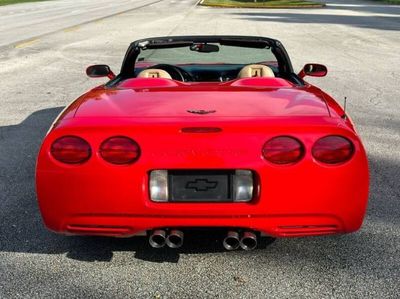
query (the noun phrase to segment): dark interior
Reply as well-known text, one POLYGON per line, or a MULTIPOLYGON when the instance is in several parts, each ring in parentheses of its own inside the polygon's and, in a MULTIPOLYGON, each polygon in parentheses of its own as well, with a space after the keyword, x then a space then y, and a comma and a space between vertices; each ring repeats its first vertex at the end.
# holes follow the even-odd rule
MULTIPOLYGON (((189 65, 182 65, 176 66, 181 70, 184 80, 175 75, 175 71, 167 68, 162 68, 172 75, 172 79, 185 82, 223 82, 232 80, 237 78, 239 71, 246 65, 242 64, 206 64, 208 65, 200 64, 193 64, 189 65)), ((276 66, 267 65, 274 71, 275 77, 280 77, 279 72, 276 66)), ((135 77, 139 73, 146 68, 135 68, 135 77)), ((157 68, 161 68, 158 65, 157 68)))

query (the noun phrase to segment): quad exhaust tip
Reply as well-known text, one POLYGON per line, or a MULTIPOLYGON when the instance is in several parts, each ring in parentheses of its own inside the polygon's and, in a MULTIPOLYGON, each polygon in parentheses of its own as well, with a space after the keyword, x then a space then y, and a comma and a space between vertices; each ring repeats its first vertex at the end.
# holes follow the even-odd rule
POLYGON ((161 248, 165 246, 166 242, 166 234, 165 230, 154 230, 149 237, 149 243, 151 247, 156 248, 161 248))
POLYGON ((180 248, 183 244, 184 235, 182 231, 176 230, 171 230, 166 239, 166 243, 168 247, 176 249, 176 248, 180 248))
POLYGON ((167 234, 165 230, 155 230, 150 234, 149 239, 149 243, 151 247, 156 248, 161 248, 167 245, 168 247, 176 249, 176 248, 180 248, 183 244, 184 235, 182 231, 178 230, 171 230, 169 234, 167 234))
POLYGON ((258 243, 257 240, 257 236, 252 232, 244 232, 240 240, 240 247, 244 250, 252 250, 256 248, 258 243))
POLYGON ((238 249, 240 245, 239 233, 235 231, 229 231, 223 241, 223 245, 226 250, 230 251, 238 249))
POLYGON ((238 232, 234 231, 229 231, 223 241, 223 245, 226 250, 230 251, 238 249, 239 247, 247 251, 252 250, 256 248, 258 244, 257 240, 257 236, 252 232, 246 231, 248 232, 245 232, 240 236, 238 232))
MULTIPOLYGON (((237 231, 228 231, 227 235, 223 240, 223 245, 225 249, 229 251, 236 250, 240 248, 247 251, 252 250, 256 248, 258 244, 257 237, 255 233, 248 231, 244 232, 240 235, 237 231)), ((164 230, 155 230, 150 234, 149 239, 149 243, 151 247, 156 248, 161 248, 166 245, 170 248, 176 249, 181 247, 183 245, 184 237, 184 233, 179 230, 172 230, 168 233, 164 230)))

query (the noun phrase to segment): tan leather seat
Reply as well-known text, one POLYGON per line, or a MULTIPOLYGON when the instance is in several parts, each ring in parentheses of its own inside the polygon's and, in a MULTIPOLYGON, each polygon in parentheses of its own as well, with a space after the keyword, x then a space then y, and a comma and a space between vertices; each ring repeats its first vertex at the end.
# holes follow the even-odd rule
POLYGON ((271 77, 271 78, 275 77, 274 73, 270 67, 264 65, 258 64, 251 64, 253 65, 248 65, 242 68, 238 75, 238 78, 242 78, 261 77, 271 77))
POLYGON ((137 78, 161 78, 172 79, 172 78, 169 73, 161 69, 144 69, 146 70, 142 70, 137 76, 137 78))

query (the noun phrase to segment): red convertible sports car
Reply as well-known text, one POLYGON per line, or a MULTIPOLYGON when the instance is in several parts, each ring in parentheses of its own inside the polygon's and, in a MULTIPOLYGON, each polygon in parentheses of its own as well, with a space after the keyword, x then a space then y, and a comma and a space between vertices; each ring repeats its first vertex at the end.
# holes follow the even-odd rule
POLYGON ((223 231, 222 245, 228 250, 255 248, 260 237, 280 237, 311 236, 354 232, 361 227, 366 210, 369 184, 369 174, 366 153, 351 120, 336 101, 318 88, 304 81, 305 76, 323 77, 327 74, 326 66, 308 63, 299 74, 295 74, 286 51, 280 42, 270 38, 246 36, 180 36, 143 39, 131 44, 125 56, 120 74, 115 76, 107 65, 92 65, 86 70, 89 77, 108 77, 110 81, 89 91, 69 105, 55 121, 44 140, 37 161, 36 179, 38 200, 45 224, 51 231, 71 235, 96 235, 126 237, 148 235, 150 246, 178 248, 183 244, 184 234, 194 233, 198 229, 223 231))

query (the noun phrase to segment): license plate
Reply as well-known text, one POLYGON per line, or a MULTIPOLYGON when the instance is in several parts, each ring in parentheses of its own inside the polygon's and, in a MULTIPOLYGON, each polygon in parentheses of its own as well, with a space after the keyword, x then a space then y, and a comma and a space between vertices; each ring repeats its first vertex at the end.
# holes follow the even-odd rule
POLYGON ((217 171, 209 170, 198 170, 194 171, 168 171, 168 188, 170 191, 170 202, 232 202, 232 176, 234 175, 234 171, 216 170, 217 171))

